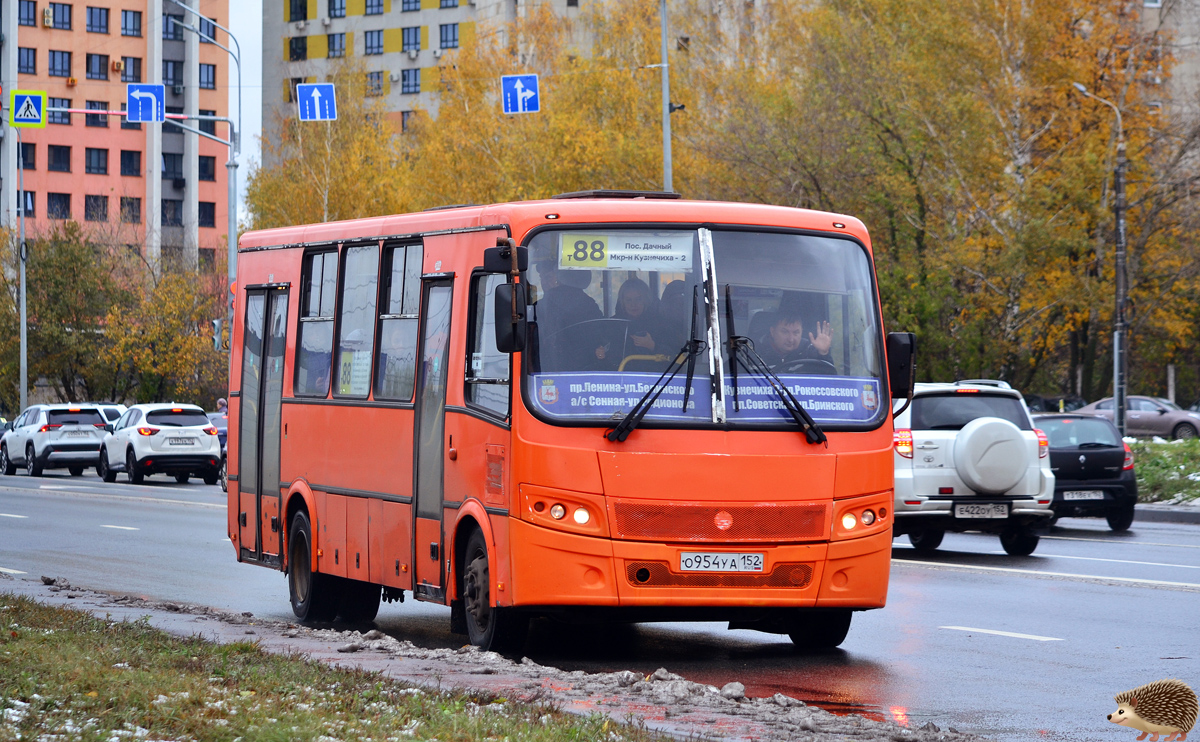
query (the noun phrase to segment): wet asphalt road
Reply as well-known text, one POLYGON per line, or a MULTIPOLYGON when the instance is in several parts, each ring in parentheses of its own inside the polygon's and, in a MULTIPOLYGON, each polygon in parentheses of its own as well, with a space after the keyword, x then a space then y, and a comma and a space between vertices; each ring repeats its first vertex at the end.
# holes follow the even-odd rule
MULTIPOLYGON (((840 650, 810 655, 796 653, 787 639, 710 623, 593 627, 534 622, 525 654, 546 665, 592 671, 669 669, 692 680, 719 685, 734 680, 745 683, 750 696, 782 692, 834 710, 899 719, 917 727, 928 721, 1006 740, 1131 740, 1136 734, 1106 722, 1114 693, 1154 680, 1175 676, 1200 689, 1200 526, 1136 522, 1129 534, 1111 534, 1102 520, 1067 519, 1027 558, 1005 556, 994 536, 951 533, 933 556, 916 555, 902 538, 896 541, 888 607, 856 615, 849 637, 840 650)), ((44 478, 0 477, 0 571, 65 577, 76 585, 254 613, 265 618, 291 620, 285 580, 278 573, 237 564, 225 533, 224 493, 217 488, 154 477, 146 485, 104 484, 91 473, 79 479, 54 472, 44 478)), ((459 646, 463 638, 448 633, 448 608, 413 602, 383 605, 376 625, 393 635, 427 646, 459 646)))

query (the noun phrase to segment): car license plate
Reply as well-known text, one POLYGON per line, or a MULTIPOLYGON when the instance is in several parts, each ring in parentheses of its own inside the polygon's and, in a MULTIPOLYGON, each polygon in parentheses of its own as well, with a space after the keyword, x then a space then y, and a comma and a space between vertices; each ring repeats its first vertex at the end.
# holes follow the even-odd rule
POLYGON ((193 445, 197 440, 193 438, 180 438, 175 437, 167 439, 168 445, 183 446, 188 446, 193 445))
POLYGON ((1063 500, 1103 500, 1105 496, 1103 491, 1070 491, 1063 493, 1063 500))
POLYGON ((64 434, 64 437, 73 438, 83 438, 90 437, 90 433, 87 431, 69 431, 64 434))
POLYGON ((718 572, 763 572, 764 557, 763 553, 723 553, 701 552, 683 552, 680 556, 680 571, 718 572))
POLYGON ((954 518, 1002 519, 1008 517, 1008 505, 1001 503, 978 504, 972 503, 956 503, 954 507, 954 518))

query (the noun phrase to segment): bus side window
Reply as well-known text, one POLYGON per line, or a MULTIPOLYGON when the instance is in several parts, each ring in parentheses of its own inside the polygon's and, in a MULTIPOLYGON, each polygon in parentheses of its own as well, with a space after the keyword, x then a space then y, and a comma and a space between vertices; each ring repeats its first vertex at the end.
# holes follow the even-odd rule
POLYGON ((294 371, 293 390, 296 395, 326 397, 329 391, 333 341, 334 315, 338 262, 338 253, 334 250, 305 255, 303 264, 301 309, 297 343, 297 358, 294 371))
POLYGON ((373 353, 379 261, 379 249, 377 244, 346 247, 345 251, 340 314, 337 363, 335 368, 337 379, 334 389, 336 396, 367 397, 371 386, 371 361, 373 353))
POLYGON ((496 287, 507 280, 503 274, 483 274, 475 276, 472 287, 472 311, 470 333, 469 353, 466 372, 466 399, 468 403, 479 406, 506 417, 509 411, 511 355, 498 351, 496 344, 494 295, 496 287))
POLYGON ((423 248, 421 244, 405 245, 387 244, 384 249, 383 288, 379 319, 379 348, 376 364, 374 395, 376 399, 408 401, 412 398, 414 386, 418 329, 417 321, 420 298, 423 248))

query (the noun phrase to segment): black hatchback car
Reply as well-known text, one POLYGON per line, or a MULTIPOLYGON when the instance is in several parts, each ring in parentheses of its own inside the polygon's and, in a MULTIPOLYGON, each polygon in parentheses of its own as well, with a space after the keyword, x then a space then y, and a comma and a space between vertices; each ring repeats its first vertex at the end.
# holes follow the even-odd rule
POLYGON ((1126 531, 1133 521, 1137 490, 1132 451, 1122 440, 1115 426, 1106 419, 1087 415, 1067 414, 1036 415, 1035 424, 1048 438, 1051 467, 1056 477, 1055 493, 1052 505, 1056 520, 1060 517, 1105 517, 1112 531, 1126 531))

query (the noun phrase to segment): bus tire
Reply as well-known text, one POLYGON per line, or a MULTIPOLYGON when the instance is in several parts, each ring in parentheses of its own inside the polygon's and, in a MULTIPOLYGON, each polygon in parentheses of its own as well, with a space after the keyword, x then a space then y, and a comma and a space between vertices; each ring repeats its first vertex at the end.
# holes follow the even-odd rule
POLYGON ((339 620, 350 623, 371 622, 376 618, 381 602, 382 589, 380 585, 356 580, 346 579, 338 614, 339 620))
POLYGON ((290 598, 294 613, 301 622, 331 622, 336 615, 342 598, 341 581, 336 577, 314 572, 312 568, 312 531, 307 513, 301 509, 293 518, 288 540, 288 577, 290 598))
POLYGON ((521 612, 493 605, 490 595, 490 570, 486 540, 482 532, 477 529, 471 532, 464 553, 459 592, 463 601, 468 634, 471 644, 485 651, 516 651, 523 647, 527 635, 529 618, 521 612))
POLYGON ((835 648, 845 640, 851 624, 852 612, 848 609, 843 610, 816 610, 803 612, 793 621, 788 634, 797 648, 803 650, 818 650, 835 648))

